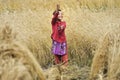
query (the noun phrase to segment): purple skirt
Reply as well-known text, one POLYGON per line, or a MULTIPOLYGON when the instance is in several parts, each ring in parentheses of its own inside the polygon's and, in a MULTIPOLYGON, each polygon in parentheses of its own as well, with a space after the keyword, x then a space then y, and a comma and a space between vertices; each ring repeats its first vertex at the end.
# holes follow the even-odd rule
POLYGON ((67 50, 66 52, 67 49, 67 45, 66 42, 61 43, 53 40, 52 45, 52 53, 56 55, 62 55, 66 54, 67 50))

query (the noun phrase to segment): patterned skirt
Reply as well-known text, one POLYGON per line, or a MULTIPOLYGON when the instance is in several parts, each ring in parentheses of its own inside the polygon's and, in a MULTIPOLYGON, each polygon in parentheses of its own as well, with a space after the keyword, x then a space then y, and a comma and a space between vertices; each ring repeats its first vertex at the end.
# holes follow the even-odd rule
POLYGON ((65 42, 61 43, 53 40, 52 45, 52 50, 51 50, 53 54, 58 55, 65 55, 67 52, 67 43, 65 42))

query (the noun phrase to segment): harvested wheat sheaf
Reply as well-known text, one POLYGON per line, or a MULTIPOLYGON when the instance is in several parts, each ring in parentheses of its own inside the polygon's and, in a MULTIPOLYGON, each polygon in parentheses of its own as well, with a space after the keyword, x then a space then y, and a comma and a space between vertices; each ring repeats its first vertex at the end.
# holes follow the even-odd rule
POLYGON ((45 80, 45 78, 43 74, 42 70, 40 66, 30 51, 22 44, 15 40, 15 35, 13 33, 12 29, 8 26, 7 26, 3 28, 1 32, 0 41, 0 63, 1 61, 0 66, 0 80, 9 80, 7 79, 12 80, 45 80))
POLYGON ((91 69, 91 73, 90 78, 92 80, 96 80, 99 76, 99 79, 101 75, 102 79, 103 80, 105 79, 110 80, 120 80, 120 57, 119 59, 120 55, 120 26, 118 27, 117 27, 111 31, 107 33, 100 44, 100 46, 98 50, 97 50, 95 55, 94 56, 92 65, 91 69))

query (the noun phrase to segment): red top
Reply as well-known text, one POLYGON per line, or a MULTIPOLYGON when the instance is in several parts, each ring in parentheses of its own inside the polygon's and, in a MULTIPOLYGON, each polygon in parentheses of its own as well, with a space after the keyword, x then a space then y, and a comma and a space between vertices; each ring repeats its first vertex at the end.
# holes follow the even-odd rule
POLYGON ((59 13, 55 13, 53 16, 51 23, 52 25, 52 31, 51 38, 56 41, 61 42, 61 43, 66 41, 65 32, 66 24, 67 23, 63 21, 59 21, 57 20, 58 14, 59 13), (60 26, 63 26, 63 29, 60 28, 60 26))

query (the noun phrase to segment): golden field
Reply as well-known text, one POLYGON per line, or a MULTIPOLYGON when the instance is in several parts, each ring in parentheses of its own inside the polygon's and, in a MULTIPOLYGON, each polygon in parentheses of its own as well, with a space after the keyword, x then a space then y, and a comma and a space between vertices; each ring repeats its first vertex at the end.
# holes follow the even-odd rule
MULTIPOLYGON (((16 80, 39 80, 39 77, 41 72, 45 75, 48 75, 47 80, 55 80, 56 73, 60 73, 61 69, 57 71, 58 67, 52 67, 54 59, 54 57, 51 52, 51 37, 50 39, 51 31, 51 20, 53 11, 56 9, 56 4, 60 4, 62 10, 64 14, 64 20, 65 20, 67 24, 66 33, 68 48, 69 59, 69 63, 68 70, 66 71, 71 72, 71 75, 65 74, 66 73, 60 74, 57 75, 60 76, 60 80, 71 80, 73 79, 78 80, 89 80, 89 78, 92 80, 120 80, 119 76, 120 72, 119 68, 120 66, 120 58, 119 60, 120 52, 120 8, 120 1, 118 0, 71 0, 67 1, 61 0, 10 0, 0 0, 0 29, 2 33, 2 29, 6 26, 9 26, 12 30, 13 31, 16 38, 12 38, 13 42, 9 42, 2 45, 0 46, 8 45, 17 41, 22 45, 26 47, 28 47, 20 53, 22 54, 26 53, 24 51, 28 50, 33 54, 28 54, 29 52, 25 54, 30 55, 33 57, 22 56, 23 58, 28 60, 27 63, 25 59, 25 62, 30 65, 29 69, 24 62, 20 61, 18 61, 22 59, 17 57, 18 60, 9 58, 10 57, 5 58, 5 60, 9 60, 11 61, 3 63, 9 66, 11 62, 13 67, 11 71, 15 69, 13 68, 17 66, 19 67, 17 69, 20 74, 19 69, 24 70, 26 71, 24 79, 19 79, 19 77, 9 79, 11 80, 15 79, 16 80), (42 72, 42 70, 38 68, 39 63, 40 65, 44 71, 42 72), (19 63, 23 63, 19 65, 15 65, 13 61, 14 61, 19 64, 19 63), (30 63, 29 59, 33 60, 34 61, 30 63), (40 70, 36 74, 36 69, 40 70), (53 74, 54 75, 54 79, 53 76, 51 79, 51 74, 53 74), (38 78, 33 77, 34 75, 38 76, 38 78), (104 67, 106 71, 108 72, 104 73, 104 67), (75 72, 73 72, 70 70, 75 70, 75 72), (63 74, 64 74, 65 75, 65 79, 64 78, 63 74), (27 70, 31 70, 29 71, 27 73, 27 70), (34 66, 37 65, 37 67, 34 66)), ((7 80, 4 76, 6 75, 1 72, 0 75, 0 80, 7 80)), ((4 66, 0 65, 0 69, 5 68, 6 70, 2 72, 7 72, 8 68, 4 66)), ((1 42, 2 44, 4 39, 0 38, 0 44, 1 42)), ((0 53, 1 57, 0 57, 2 61, 2 52, 0 53)), ((6 36, 4 35, 0 35, 2 37, 6 36)), ((7 30, 9 36, 9 29, 8 31, 7 30)), ((20 51, 18 50, 16 53, 20 51)), ((14 70, 13 73, 14 75, 14 70)), ((4 62, 4 58, 3 61, 4 62)))

